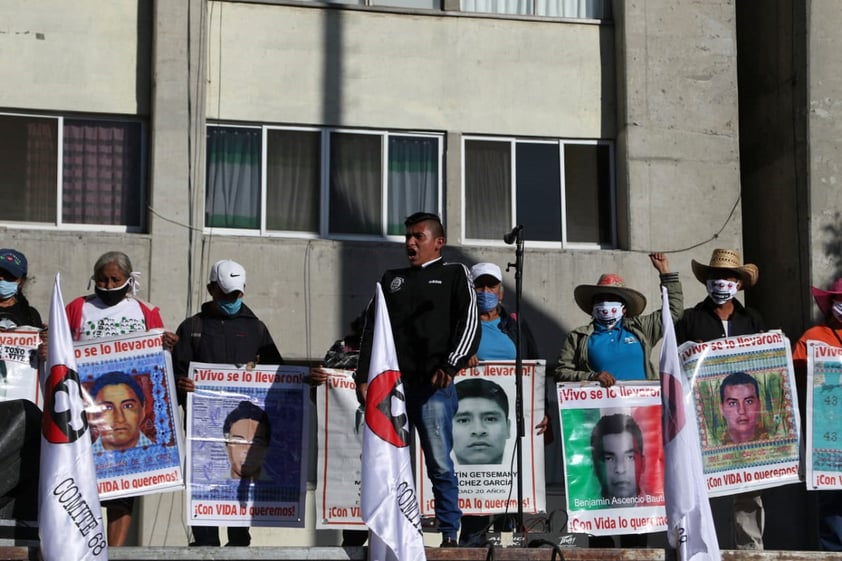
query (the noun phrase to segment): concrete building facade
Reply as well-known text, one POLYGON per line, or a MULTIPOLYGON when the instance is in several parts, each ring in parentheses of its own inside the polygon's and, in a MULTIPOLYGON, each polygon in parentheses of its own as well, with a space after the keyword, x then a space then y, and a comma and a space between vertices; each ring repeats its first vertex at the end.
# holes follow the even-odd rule
MULTIPOLYGON (((438 154, 431 208, 443 214, 448 229, 448 257, 470 264, 485 259, 504 265, 514 259, 501 236, 518 221, 525 225, 526 263, 524 272, 525 307, 551 361, 566 331, 585 320, 570 297, 575 284, 595 281, 601 272, 620 271, 630 284, 657 299, 657 281, 643 253, 703 245, 671 256, 674 269, 688 273, 690 257, 705 259, 716 244, 741 247, 740 212, 731 213, 739 194, 735 30, 732 3, 615 5, 609 19, 516 16, 435 9, 335 5, 314 2, 11 2, 5 9, 7 31, 1 37, 3 74, 18 86, 0 88, 0 105, 13 143, 16 121, 46 121, 58 135, 59 120, 63 138, 77 121, 139 123, 137 166, 143 178, 123 189, 138 191, 124 215, 110 218, 110 225, 74 215, 65 186, 72 163, 66 148, 50 196, 65 198, 39 217, 17 205, 3 216, 7 244, 29 255, 33 279, 30 300, 45 308, 52 274, 61 270, 66 298, 84 292, 95 257, 110 249, 122 249, 131 257, 146 286, 141 296, 161 307, 166 324, 174 327, 204 300, 207 270, 216 259, 234 257, 245 265, 249 273, 246 301, 267 321, 285 356, 299 360, 317 360, 371 298, 372 286, 384 268, 403 264, 400 232, 387 233, 385 208, 359 210, 382 194, 370 188, 372 200, 341 201, 341 186, 315 178, 316 219, 294 230, 257 224, 256 227, 210 227, 206 224, 206 145, 209 132, 240 127, 256 135, 259 150, 274 150, 272 136, 295 138, 297 134, 328 146, 317 150, 325 174, 342 173, 342 163, 326 162, 332 144, 355 158, 369 146, 358 136, 386 151, 402 138, 423 138, 438 154), (466 149, 481 158, 486 144, 511 167, 504 182, 498 181, 496 192, 483 193, 482 178, 468 161, 466 178, 466 149), (507 210, 485 216, 471 205, 507 204, 507 210), (501 194, 500 182, 540 185, 519 195, 515 187, 501 194), (541 176, 566 164, 565 177, 541 176), (542 223, 534 225, 528 219, 542 211, 542 223), (676 214, 677 205, 695 210, 676 214)), ((12 194, 26 191, 25 169, 3 189, 12 194)), ((86 207, 102 201, 95 188, 80 196, 86 207)), ((704 293, 688 282, 688 301, 704 293)))
MULTIPOLYGON (((0 192, 15 203, 0 211, 3 245, 24 251, 31 263, 30 301, 45 313, 53 274, 60 271, 66 300, 84 292, 95 259, 106 250, 124 250, 143 274, 141 297, 159 306, 170 329, 201 306, 210 264, 233 257, 249 271, 245 300, 268 325, 284 356, 300 362, 316 362, 366 304, 383 269, 405 264, 400 221, 419 206, 442 214, 448 231, 447 259, 465 262, 513 263, 515 251, 501 239, 512 226, 523 223, 526 242, 522 311, 551 365, 568 330, 588 321, 571 298, 575 285, 594 282, 602 272, 617 272, 658 307, 657 277, 645 254, 667 250, 673 269, 682 273, 688 307, 706 294, 690 273, 690 259, 706 261, 715 247, 746 248, 747 260, 761 264, 761 285, 795 255, 808 256, 787 270, 787 287, 804 291, 806 282, 830 279, 833 248, 818 256, 806 240, 838 233, 838 196, 834 186, 834 80, 817 80, 815 91, 791 101, 792 110, 809 98, 811 140, 823 146, 800 172, 799 210, 784 212, 800 239, 781 252, 766 249, 746 204, 745 169, 741 189, 741 102, 738 92, 738 9, 734 0, 505 2, 402 0, 337 3, 302 0, 208 1, 6 0, 0 30, 0 171, 0 192), (81 156, 92 149, 108 151, 108 161, 81 156)), ((178 545, 186 540, 183 530, 161 522, 181 517, 174 494, 149 501, 137 542, 148 545, 178 545)), ((829 2, 811 2, 809 63, 832 76, 832 9, 829 2)), ((796 331, 807 323, 809 300, 801 295, 769 324, 796 331)), ((285 542, 308 545, 331 540, 309 532, 290 533, 285 542)), ((763 202, 766 228, 779 208, 763 202)), ((514 295, 514 275, 504 279, 508 295, 514 295)), ((805 145, 802 134, 787 149, 805 145)))

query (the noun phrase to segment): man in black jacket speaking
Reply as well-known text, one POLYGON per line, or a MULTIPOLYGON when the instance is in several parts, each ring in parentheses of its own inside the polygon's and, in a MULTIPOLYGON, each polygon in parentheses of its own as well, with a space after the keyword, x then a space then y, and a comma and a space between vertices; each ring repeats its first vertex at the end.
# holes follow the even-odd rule
MULTIPOLYGON (((443 262, 440 252, 446 241, 443 227, 437 214, 418 212, 406 218, 405 245, 410 268, 387 270, 380 281, 389 313, 400 371, 404 387, 410 424, 416 428, 434 493, 436 518, 443 538, 442 547, 455 546, 461 515, 458 505, 458 483, 450 455, 453 443, 451 422, 459 404, 452 379, 477 351, 480 335, 475 291, 467 269, 463 264, 443 262)), ((367 324, 363 331, 359 363, 355 376, 361 399, 365 399, 373 336, 373 306, 369 305, 367 324)))

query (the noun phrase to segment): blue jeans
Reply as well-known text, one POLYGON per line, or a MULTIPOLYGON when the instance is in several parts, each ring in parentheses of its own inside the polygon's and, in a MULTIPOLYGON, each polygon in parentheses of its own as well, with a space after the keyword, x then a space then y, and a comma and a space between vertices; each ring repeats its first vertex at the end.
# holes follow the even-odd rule
POLYGON ((453 462, 450 455, 453 443, 452 430, 452 420, 458 408, 458 400, 453 383, 445 389, 434 389, 429 386, 418 388, 409 388, 405 386, 409 421, 417 431, 421 448, 424 454, 428 476, 431 481, 435 502, 435 511, 439 529, 444 537, 456 538, 462 514, 458 504, 458 481, 455 474, 453 462))

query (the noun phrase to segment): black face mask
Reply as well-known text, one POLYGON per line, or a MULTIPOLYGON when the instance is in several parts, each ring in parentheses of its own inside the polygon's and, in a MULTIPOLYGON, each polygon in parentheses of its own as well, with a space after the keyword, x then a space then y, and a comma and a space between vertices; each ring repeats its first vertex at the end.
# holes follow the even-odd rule
POLYGON ((95 289, 95 293, 106 306, 110 307, 115 305, 124 299, 130 287, 128 281, 124 286, 110 290, 97 287, 95 289))

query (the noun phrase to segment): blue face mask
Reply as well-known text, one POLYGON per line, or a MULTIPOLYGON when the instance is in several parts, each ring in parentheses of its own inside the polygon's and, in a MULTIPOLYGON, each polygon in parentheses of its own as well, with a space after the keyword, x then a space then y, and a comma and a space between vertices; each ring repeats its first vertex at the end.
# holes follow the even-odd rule
POLYGON ((217 304, 218 307, 222 313, 230 317, 236 315, 240 311, 242 304, 242 298, 240 297, 233 301, 218 301, 217 304))
POLYGON ((492 311, 497 307, 499 300, 496 293, 483 291, 477 293, 477 305, 480 312, 485 313, 492 311))
POLYGON ((18 288, 18 283, 14 281, 0 280, 0 299, 5 300, 17 294, 18 288))

